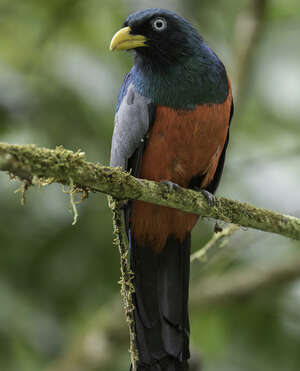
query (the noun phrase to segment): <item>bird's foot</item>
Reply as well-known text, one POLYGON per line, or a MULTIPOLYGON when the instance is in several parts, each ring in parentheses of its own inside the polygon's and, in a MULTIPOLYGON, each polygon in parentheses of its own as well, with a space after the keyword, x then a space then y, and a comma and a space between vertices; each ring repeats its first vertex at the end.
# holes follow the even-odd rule
POLYGON ((177 184, 172 182, 173 181, 164 180, 166 181, 161 181, 158 183, 163 184, 167 186, 169 191, 175 190, 177 187, 177 189, 181 187, 177 184))
POLYGON ((211 193, 204 189, 202 189, 198 187, 194 187, 190 189, 192 189, 196 191, 201 193, 204 196, 208 203, 211 208, 215 206, 216 202, 215 196, 211 193))

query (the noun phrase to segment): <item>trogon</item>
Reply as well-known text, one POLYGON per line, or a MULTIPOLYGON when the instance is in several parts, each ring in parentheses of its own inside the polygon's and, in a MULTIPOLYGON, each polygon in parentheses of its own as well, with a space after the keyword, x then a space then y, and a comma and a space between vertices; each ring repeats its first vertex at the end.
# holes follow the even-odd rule
MULTIPOLYGON (((233 111, 231 86, 224 66, 217 56, 206 44, 198 32, 188 21, 171 11, 160 9, 146 9, 129 15, 120 31, 115 34, 110 45, 111 50, 132 50, 135 64, 125 78, 118 97, 111 153, 111 167, 121 167, 136 177, 179 185, 183 187, 198 190, 210 195, 216 191, 222 174, 229 135, 229 126, 233 111)), ((134 275, 134 302, 135 306, 134 315, 139 359, 137 367, 138 371, 188 371, 189 345, 189 333, 188 302, 191 231, 197 220, 197 216, 169 208, 139 201, 127 202, 124 212, 125 221, 130 247, 130 262, 134 275)))

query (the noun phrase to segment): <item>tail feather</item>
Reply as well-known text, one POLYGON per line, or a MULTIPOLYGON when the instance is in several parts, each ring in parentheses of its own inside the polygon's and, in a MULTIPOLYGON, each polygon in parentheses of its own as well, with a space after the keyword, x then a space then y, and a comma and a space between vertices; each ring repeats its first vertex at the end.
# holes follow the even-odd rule
POLYGON ((184 241, 178 241, 172 235, 168 239, 166 245, 162 252, 155 252, 151 246, 140 246, 131 238, 131 266, 135 275, 134 281, 135 287, 134 301, 135 305, 135 322, 139 355, 138 371, 184 371, 188 370, 187 360, 189 356, 189 330, 188 307, 189 271, 190 249, 190 234, 188 234, 184 241))

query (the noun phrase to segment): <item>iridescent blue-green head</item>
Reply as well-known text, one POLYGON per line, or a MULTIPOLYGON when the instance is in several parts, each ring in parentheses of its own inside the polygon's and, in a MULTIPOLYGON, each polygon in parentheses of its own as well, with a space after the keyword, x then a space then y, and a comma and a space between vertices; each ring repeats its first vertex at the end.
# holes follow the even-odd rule
POLYGON ((139 93, 150 98, 153 102, 176 108, 190 108, 196 104, 224 102, 228 93, 228 83, 225 69, 222 63, 211 49, 207 46, 198 32, 188 21, 171 11, 163 9, 155 8, 136 12, 128 16, 123 25, 122 29, 115 34, 111 42, 110 50, 133 50, 135 57, 135 63, 131 72, 132 81, 139 93))

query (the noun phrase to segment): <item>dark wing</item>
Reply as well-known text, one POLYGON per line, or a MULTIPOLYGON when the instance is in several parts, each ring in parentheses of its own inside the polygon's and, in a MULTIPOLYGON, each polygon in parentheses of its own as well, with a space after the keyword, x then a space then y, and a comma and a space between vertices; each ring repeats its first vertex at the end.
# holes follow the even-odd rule
POLYGON ((115 118, 115 124, 112 142, 110 165, 114 167, 122 167, 123 170, 131 171, 134 176, 138 176, 139 172, 139 168, 143 151, 145 145, 146 137, 154 120, 154 114, 155 108, 150 99, 140 95, 137 91, 132 83, 131 72, 125 78, 119 94, 117 108, 115 118))

